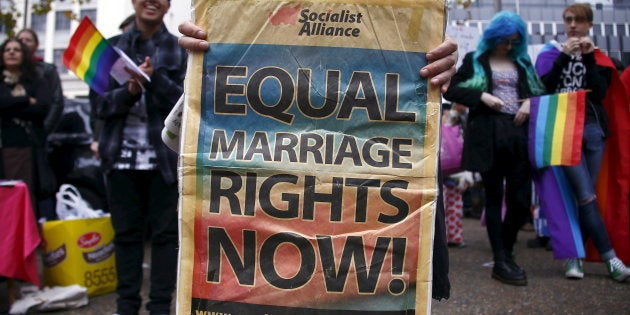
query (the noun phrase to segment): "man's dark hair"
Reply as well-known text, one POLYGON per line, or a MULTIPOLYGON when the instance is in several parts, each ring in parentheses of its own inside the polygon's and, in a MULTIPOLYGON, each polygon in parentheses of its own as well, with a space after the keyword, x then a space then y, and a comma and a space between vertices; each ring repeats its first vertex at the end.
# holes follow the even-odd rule
POLYGON ((135 20, 135 14, 132 14, 130 15, 122 21, 120 25, 119 24, 119 28, 122 32, 128 26, 135 20))

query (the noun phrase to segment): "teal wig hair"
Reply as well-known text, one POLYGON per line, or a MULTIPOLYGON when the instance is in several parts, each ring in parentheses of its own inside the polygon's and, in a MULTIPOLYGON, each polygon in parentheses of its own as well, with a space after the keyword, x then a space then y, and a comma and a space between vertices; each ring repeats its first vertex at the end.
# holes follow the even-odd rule
POLYGON ((479 57, 489 52, 515 33, 519 34, 518 41, 512 48, 509 53, 510 57, 520 66, 525 69, 528 84, 533 94, 538 95, 544 93, 544 88, 542 83, 537 75, 527 52, 527 46, 528 36, 525 23, 520 16, 512 12, 504 11, 498 13, 494 16, 485 30, 478 44, 473 56, 473 66, 474 72, 473 77, 461 83, 459 86, 484 90, 488 90, 486 74, 482 66, 479 61, 479 57))

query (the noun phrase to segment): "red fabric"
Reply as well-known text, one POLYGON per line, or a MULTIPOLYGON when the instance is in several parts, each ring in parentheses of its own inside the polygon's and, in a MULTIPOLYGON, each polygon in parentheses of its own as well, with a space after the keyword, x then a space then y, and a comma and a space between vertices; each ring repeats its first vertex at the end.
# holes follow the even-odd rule
POLYGON ((621 75, 620 78, 625 87, 626 95, 630 97, 630 67, 626 67, 626 68, 621 75))
MULTIPOLYGON (((611 68, 611 82, 606 97, 603 102, 608 118, 611 135, 606 141, 606 147, 597 183, 596 192, 599 208, 613 247, 618 257, 626 264, 630 264, 630 136, 630 105, 625 87, 621 81, 610 58, 597 49, 595 54, 597 64, 611 68)), ((587 242, 587 260, 599 262, 600 258, 592 243, 587 242)))
POLYGON ((3 256, 0 260, 0 275, 9 278, 17 279, 35 284, 40 287, 40 280, 37 268, 36 255, 35 251, 41 240, 27 187, 24 183, 20 182, 13 186, 0 186, 0 231, 2 231, 2 236, 0 239, 0 252, 3 256))
POLYGON ((443 190, 447 238, 448 243, 461 244, 464 242, 463 237, 463 200, 462 195, 463 191, 456 185, 443 185, 443 190))

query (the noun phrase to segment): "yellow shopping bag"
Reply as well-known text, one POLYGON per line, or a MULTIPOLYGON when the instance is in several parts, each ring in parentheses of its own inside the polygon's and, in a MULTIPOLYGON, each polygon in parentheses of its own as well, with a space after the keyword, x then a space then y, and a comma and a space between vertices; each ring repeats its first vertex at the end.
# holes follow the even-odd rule
POLYGON ((42 237, 44 244, 43 264, 44 268, 44 283, 48 286, 66 286, 76 284, 87 287, 89 296, 93 296, 111 292, 115 290, 117 282, 115 266, 114 246, 113 242, 114 234, 110 217, 51 221, 45 222, 42 227, 42 237))

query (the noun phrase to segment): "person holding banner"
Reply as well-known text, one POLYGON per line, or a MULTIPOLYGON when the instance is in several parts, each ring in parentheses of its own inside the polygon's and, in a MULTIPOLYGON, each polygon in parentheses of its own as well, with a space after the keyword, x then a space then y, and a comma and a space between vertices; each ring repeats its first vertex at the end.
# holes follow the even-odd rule
POLYGON ((504 283, 514 285, 527 285, 526 272, 514 262, 513 249, 519 229, 525 222, 530 211, 531 189, 530 167, 527 158, 527 120, 529 116, 529 101, 518 101, 534 95, 541 94, 544 90, 527 53, 527 35, 526 24, 517 14, 509 12, 500 12, 493 17, 481 38, 476 51, 468 53, 444 96, 448 100, 467 106, 469 113, 464 141, 463 166, 466 170, 480 172, 486 194, 486 227, 493 254, 494 264, 491 277, 504 283), (507 210, 502 222, 502 205, 505 190, 507 210))
MULTIPOLYGON (((450 283, 448 279, 448 254, 446 237, 445 218, 441 188, 440 194, 437 199, 436 225, 433 252, 433 272, 432 297, 437 300, 448 299, 450 295, 450 283)), ((457 43, 452 39, 448 37, 442 44, 427 52, 426 59, 430 63, 418 71, 422 77, 429 78, 432 85, 438 87, 443 93, 448 89, 451 78, 455 72, 455 66, 457 59, 457 43)), ((187 21, 180 24, 178 29, 184 36, 179 39, 180 46, 193 52, 207 51, 210 48, 209 43, 205 40, 207 35, 203 29, 197 26, 193 22, 187 21)), ((439 186, 441 187, 441 178, 439 178, 440 183, 439 186)))
MULTIPOLYGON (((593 12, 589 4, 575 3, 565 8, 563 15, 564 27, 568 36, 564 43, 550 42, 542 49, 537 59, 536 68, 549 94, 581 90, 587 90, 587 96, 583 134, 581 160, 577 166, 561 166, 571 186, 578 204, 579 231, 593 242, 601 258, 605 263, 612 278, 620 282, 630 278, 630 269, 618 258, 600 213, 595 187, 599 175, 607 137, 612 135, 608 120, 620 118, 607 116, 604 103, 607 95, 612 93, 614 80, 619 81, 611 60, 600 51, 595 49, 593 41, 588 35, 593 23, 593 12)), ((565 277, 572 279, 581 279, 584 275, 581 257, 571 257, 565 261, 565 277)), ((614 168, 615 176, 623 176, 623 168, 614 168)), ((624 197, 626 201, 626 215, 627 219, 627 201, 628 195, 627 189, 624 197)), ((623 204, 615 203, 613 207, 623 209, 623 204)), ((624 160, 623 156, 615 156, 614 159, 624 160)), ((628 137, 626 132, 622 137, 628 137)), ((625 110, 627 116, 627 102, 625 110)), ((543 188, 546 183, 542 181, 543 188)), ((615 186, 620 185, 616 181, 615 186)))
POLYGON ((131 0, 135 13, 133 26, 109 42, 120 49, 136 63, 143 74, 127 69, 131 77, 126 83, 120 84, 111 78, 107 89, 95 104, 97 118, 102 120, 103 124, 99 137, 99 153, 106 176, 107 195, 115 234, 114 239, 118 285, 117 289, 117 314, 138 314, 142 301, 140 294, 143 276, 144 228, 147 220, 151 235, 151 255, 149 301, 146 306, 150 314, 169 314, 177 275, 178 235, 177 207, 178 201, 177 172, 177 155, 166 147, 161 140, 161 131, 164 126, 164 120, 183 91, 183 84, 188 54, 177 43, 177 37, 168 31, 163 19, 170 8, 170 0, 131 0))

